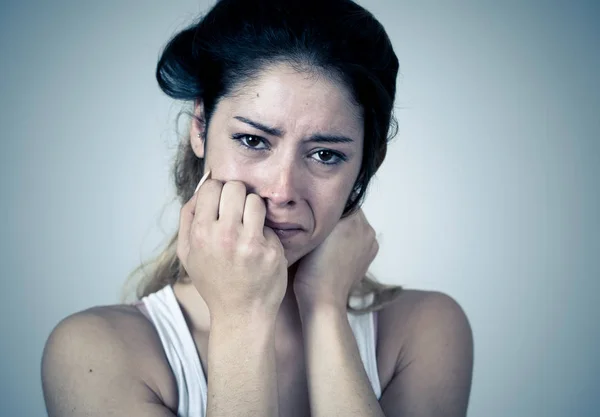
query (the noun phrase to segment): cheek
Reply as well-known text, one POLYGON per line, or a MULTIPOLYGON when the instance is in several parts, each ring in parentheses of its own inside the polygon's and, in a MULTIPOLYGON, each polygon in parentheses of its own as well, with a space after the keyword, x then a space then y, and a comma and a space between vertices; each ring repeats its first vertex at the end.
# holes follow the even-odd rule
POLYGON ((248 193, 256 193, 260 195, 259 191, 266 180, 264 172, 266 170, 260 169, 260 165, 249 163, 242 158, 233 157, 228 160, 220 164, 218 168, 219 174, 219 178, 223 181, 241 181, 246 185, 248 193))
POLYGON ((211 177, 224 182, 229 181, 241 181, 250 187, 254 187, 261 180, 254 175, 261 171, 255 168, 252 163, 233 147, 234 143, 230 144, 226 142, 226 138, 218 138, 219 142, 213 142, 208 148, 206 158, 206 166, 211 169, 211 177))
POLYGON ((318 185, 314 188, 315 192, 311 196, 310 202, 316 218, 317 227, 316 234, 321 235, 323 234, 328 235, 341 218, 350 192, 351 186, 345 183, 335 183, 331 184, 321 183, 320 188, 318 185))

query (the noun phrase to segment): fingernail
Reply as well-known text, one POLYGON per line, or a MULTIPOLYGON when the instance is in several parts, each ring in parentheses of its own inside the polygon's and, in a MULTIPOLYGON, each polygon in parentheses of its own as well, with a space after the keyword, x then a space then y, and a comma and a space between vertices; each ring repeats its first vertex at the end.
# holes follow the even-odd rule
POLYGON ((194 192, 194 194, 196 193, 201 186, 206 180, 209 176, 211 171, 209 169, 203 176, 199 182, 199 183, 196 188, 194 192))

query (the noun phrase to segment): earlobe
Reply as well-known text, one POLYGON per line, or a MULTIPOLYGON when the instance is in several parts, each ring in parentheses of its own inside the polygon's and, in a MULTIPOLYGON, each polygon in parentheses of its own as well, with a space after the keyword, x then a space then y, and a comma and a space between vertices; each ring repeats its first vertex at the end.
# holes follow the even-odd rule
POLYGON ((192 149, 195 155, 199 158, 204 158, 204 138, 202 132, 190 132, 190 141, 192 149))
POLYGON ((198 158, 204 158, 205 136, 205 122, 203 102, 195 101, 194 108, 194 116, 192 117, 190 129, 190 143, 193 151, 198 158))

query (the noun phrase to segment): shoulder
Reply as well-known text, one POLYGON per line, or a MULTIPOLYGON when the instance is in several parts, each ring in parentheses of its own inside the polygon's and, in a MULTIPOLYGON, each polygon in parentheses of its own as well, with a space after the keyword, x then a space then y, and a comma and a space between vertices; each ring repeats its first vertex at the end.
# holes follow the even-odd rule
MULTIPOLYGON (((160 403, 169 406, 176 402, 174 381, 160 341, 152 323, 134 306, 124 305, 114 305, 91 308, 71 315, 61 321, 52 331, 45 345, 42 361, 42 382, 47 403, 56 402, 65 395, 78 392, 84 397, 84 390, 96 392, 111 384, 114 391, 120 384, 122 391, 131 394, 134 389, 141 401, 160 403)), ((105 394, 112 397, 115 393, 107 390, 105 394)))
POLYGON ((87 352, 99 358, 103 356, 114 356, 114 360, 120 357, 134 357, 144 360, 146 356, 155 353, 156 348, 160 343, 152 325, 135 306, 123 305, 94 307, 71 315, 60 321, 52 331, 46 343, 44 355, 57 352, 56 346, 66 349, 74 349, 74 352, 87 352))
POLYGON ((445 293, 433 291, 411 290, 403 290, 398 297, 381 311, 379 320, 380 324, 380 330, 393 334, 398 333, 401 327, 405 334, 409 333, 413 336, 426 334, 430 332, 444 331, 448 332, 463 331, 470 327, 468 319, 463 309, 455 299, 445 293))
POLYGON ((389 381, 398 370, 417 360, 431 364, 436 361, 446 359, 459 361, 466 366, 472 366, 473 346, 473 338, 470 323, 463 309, 455 299, 445 293, 433 291, 411 290, 403 290, 396 299, 380 311, 378 319, 378 358, 383 362, 382 379, 389 381))
POLYGON ((426 333, 430 330, 440 330, 442 326, 446 331, 462 330, 466 327, 470 327, 468 319, 463 309, 455 299, 445 293, 434 291, 412 290, 403 290, 396 299, 381 310, 379 314, 379 330, 387 334, 396 334, 401 327, 405 334, 426 333))

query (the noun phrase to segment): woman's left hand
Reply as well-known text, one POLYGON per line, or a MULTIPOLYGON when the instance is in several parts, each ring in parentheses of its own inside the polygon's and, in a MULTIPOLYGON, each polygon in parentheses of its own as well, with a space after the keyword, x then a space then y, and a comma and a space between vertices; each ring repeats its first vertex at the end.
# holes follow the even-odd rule
POLYGON ((300 308, 315 307, 326 305, 346 310, 348 296, 352 287, 356 282, 364 277, 379 248, 374 229, 368 222, 362 210, 358 209, 354 214, 340 220, 327 238, 311 252, 299 260, 294 279, 294 291, 300 308))

